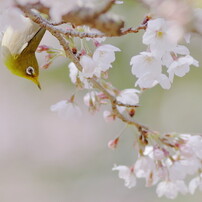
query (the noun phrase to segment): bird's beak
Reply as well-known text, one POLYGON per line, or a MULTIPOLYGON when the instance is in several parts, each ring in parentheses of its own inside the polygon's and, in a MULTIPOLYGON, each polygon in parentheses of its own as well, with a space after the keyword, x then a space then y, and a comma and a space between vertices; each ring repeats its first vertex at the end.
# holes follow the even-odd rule
POLYGON ((34 77, 32 81, 37 85, 40 90, 41 90, 41 86, 39 80, 38 82, 38 77, 34 77))
POLYGON ((38 83, 37 85, 40 90, 41 90, 41 86, 39 82, 38 83))

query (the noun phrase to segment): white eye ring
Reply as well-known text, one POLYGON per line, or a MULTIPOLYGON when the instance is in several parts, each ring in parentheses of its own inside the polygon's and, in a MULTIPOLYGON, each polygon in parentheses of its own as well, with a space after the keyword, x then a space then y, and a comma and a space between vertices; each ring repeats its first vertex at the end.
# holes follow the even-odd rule
POLYGON ((35 73, 34 68, 30 66, 26 68, 26 74, 31 75, 29 76, 33 76, 35 73))

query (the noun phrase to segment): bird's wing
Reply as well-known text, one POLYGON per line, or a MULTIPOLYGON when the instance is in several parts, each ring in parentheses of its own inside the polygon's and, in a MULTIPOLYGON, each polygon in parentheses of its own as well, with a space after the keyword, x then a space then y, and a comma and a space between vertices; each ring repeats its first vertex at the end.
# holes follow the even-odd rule
POLYGON ((24 49, 28 46, 29 43, 39 30, 41 29, 39 25, 31 21, 30 19, 26 18, 25 17, 24 29, 20 29, 18 30, 11 28, 13 27, 8 27, 5 32, 2 39, 2 46, 4 46, 8 48, 12 55, 20 55, 24 49))
POLYGON ((30 53, 35 52, 44 34, 46 30, 42 28, 40 28, 36 34, 35 32, 35 34, 29 42, 28 42, 26 46, 22 51, 22 55, 28 53, 30 53))

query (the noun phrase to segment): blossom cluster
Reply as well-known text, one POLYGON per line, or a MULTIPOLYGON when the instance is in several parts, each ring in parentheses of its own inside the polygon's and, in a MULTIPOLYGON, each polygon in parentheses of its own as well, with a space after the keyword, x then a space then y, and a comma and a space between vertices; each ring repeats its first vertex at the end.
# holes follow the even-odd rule
POLYGON ((181 36, 181 32, 180 31, 174 22, 166 20, 162 18, 149 20, 146 31, 143 36, 143 44, 149 45, 146 52, 141 52, 138 56, 133 56, 130 63, 132 66, 132 74, 136 76, 138 79, 136 82, 136 87, 137 85, 141 88, 153 88, 156 84, 160 84, 164 89, 169 89, 175 75, 181 77, 188 73, 192 64, 197 67, 199 66, 198 61, 193 58, 190 54, 188 48, 182 45, 178 45, 178 42, 181 36), (168 76, 163 73, 163 66, 165 67, 168 74, 168 76))
POLYGON ((71 81, 75 84, 79 85, 77 81, 81 81, 83 84, 84 88, 91 88, 88 81, 87 80, 88 78, 92 78, 95 76, 99 78, 100 78, 102 73, 106 73, 112 66, 111 64, 115 59, 115 53, 116 51, 120 51, 120 49, 116 47, 109 44, 101 45, 99 44, 92 56, 90 56, 84 53, 83 54, 80 58, 80 62, 83 68, 81 72, 79 71, 75 65, 76 64, 71 63, 69 64, 70 74, 71 81))
POLYGON ((137 180, 139 178, 144 178, 146 182, 146 188, 157 184, 156 192, 159 197, 165 196, 171 199, 177 198, 178 193, 185 194, 189 192, 193 194, 198 187, 201 191, 202 189, 202 136, 197 135, 193 136, 188 134, 167 134, 163 135, 153 134, 148 134, 147 142, 141 142, 137 143, 138 150, 139 156, 133 165, 129 167, 124 165, 114 166, 113 170, 117 170, 119 173, 119 177, 124 180, 126 186, 129 188, 136 186, 137 180), (186 177, 189 175, 194 175, 195 173, 196 177, 192 178, 188 186, 185 182, 186 177), (157 136, 161 143, 154 142, 156 143, 152 144, 157 136))
MULTIPOLYGON (((146 187, 157 185, 156 192, 159 197, 165 196, 168 198, 173 199, 177 197, 178 193, 185 194, 189 193, 193 194, 197 188, 202 191, 202 137, 198 135, 192 136, 188 134, 169 134, 161 135, 155 132, 145 130, 140 132, 139 140, 135 144, 138 154, 138 158, 132 166, 119 165, 115 165, 112 170, 119 172, 119 177, 124 180, 125 186, 129 188, 136 186, 138 178, 144 178, 146 182, 146 187), (187 185, 187 176, 194 176, 187 185)), ((162 18, 148 20, 147 28, 143 36, 143 44, 148 46, 147 51, 143 52, 136 56, 132 57, 130 64, 132 65, 132 74, 137 77, 136 85, 143 89, 147 88, 151 88, 158 84, 166 89, 170 88, 175 76, 182 77, 188 73, 191 65, 198 67, 199 63, 190 55, 190 51, 186 46, 178 44, 181 38, 181 33, 177 28, 174 22, 168 21, 162 18), (166 71, 162 71, 164 67, 166 71)), ((115 52, 120 51, 120 49, 109 44, 102 44, 103 40, 101 41, 93 39, 95 47, 94 51, 90 52, 86 50, 80 50, 79 58, 83 69, 80 71, 73 62, 69 64, 70 76, 71 82, 81 89, 88 89, 89 91, 84 97, 84 103, 88 106, 90 111, 94 112, 99 110, 101 105, 106 104, 108 99, 104 93, 94 90, 89 79, 93 78, 100 79, 106 79, 108 71, 112 66, 111 63, 115 61, 115 52)), ((121 114, 127 112, 131 118, 134 116, 136 108, 139 102, 139 98, 141 91, 134 88, 130 89, 125 89, 121 91, 115 88, 109 83, 103 81, 105 87, 116 99, 121 105, 116 107, 121 114)), ((103 112, 104 119, 108 122, 114 121, 118 115, 109 110, 103 112)), ((119 143, 119 137, 117 137, 108 143, 109 148, 115 149, 119 143)), ((66 102, 55 105, 59 107, 59 114, 61 108, 60 104, 72 108, 72 103, 66 102)), ((189 37, 186 37, 184 41, 189 42, 189 37)), ((75 114, 78 109, 76 105, 75 114)), ((52 109, 55 108, 53 104, 52 109)))

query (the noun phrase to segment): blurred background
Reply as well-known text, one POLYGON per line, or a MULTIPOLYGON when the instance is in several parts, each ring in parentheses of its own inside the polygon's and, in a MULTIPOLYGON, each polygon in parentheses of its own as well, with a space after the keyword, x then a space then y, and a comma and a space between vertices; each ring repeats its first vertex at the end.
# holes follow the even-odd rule
MULTIPOLYGON (((158 198, 155 192, 155 188, 145 188, 144 181, 140 180, 135 188, 129 189, 124 186, 123 181, 118 178, 117 172, 111 172, 113 164, 133 165, 136 155, 133 146, 134 135, 137 133, 131 128, 126 129, 116 150, 112 151, 107 148, 108 141, 116 137, 125 125, 118 121, 111 124, 106 124, 102 117, 102 111, 94 115, 90 114, 82 102, 82 97, 85 93, 80 93, 81 98, 77 97, 84 115, 78 120, 65 120, 58 117, 56 113, 50 112, 50 106, 61 100, 69 98, 75 90, 69 79, 68 62, 62 58, 58 58, 47 70, 41 70, 40 79, 42 87, 41 91, 29 81, 12 75, 1 63, 0 72, 0 198, 0 202, 114 202, 157 201, 166 202, 171 200, 164 198, 158 198)), ((153 129, 163 132, 175 132, 196 134, 202 132, 202 68, 193 67, 188 75, 182 78, 176 78, 170 90, 163 90, 159 86, 147 91, 142 95, 140 103, 135 119, 147 125, 153 129)), ((110 79, 114 85, 121 89, 134 87, 135 79, 131 74, 131 68, 129 64, 130 58, 145 49, 141 39, 143 32, 132 34, 119 38, 109 39, 107 42, 119 47, 123 51, 117 54, 117 59, 110 71, 110 79)), ((124 17, 127 22, 126 26, 139 25, 147 12, 143 7, 133 1, 125 1, 124 10, 118 5, 113 11, 124 17)), ((202 39, 193 35, 189 47, 193 57, 202 63, 202 39)), ((193 195, 180 196, 173 201, 184 202, 200 202, 202 197, 201 191, 193 195)), ((57 42, 47 33, 41 44, 60 46, 57 42)), ((39 63, 44 64, 44 58, 39 54, 39 63)))

